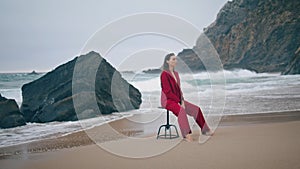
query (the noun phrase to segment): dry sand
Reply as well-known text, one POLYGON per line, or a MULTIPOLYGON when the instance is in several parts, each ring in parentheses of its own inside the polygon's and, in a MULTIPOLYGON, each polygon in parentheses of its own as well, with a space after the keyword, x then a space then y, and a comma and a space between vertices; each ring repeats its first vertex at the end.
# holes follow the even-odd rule
MULTIPOLYGON (((296 169, 300 168, 300 136, 299 132, 300 128, 300 112, 296 112, 273 113, 258 115, 228 116, 223 118, 221 125, 207 142, 203 144, 198 143, 199 132, 194 131, 193 137, 195 141, 191 143, 184 141, 180 138, 171 140, 158 140, 154 137, 145 137, 144 146, 137 144, 129 138, 121 137, 118 135, 101 136, 99 141, 103 147, 113 145, 116 149, 129 154, 134 151, 140 150, 140 152, 151 153, 155 153, 156 150, 163 149, 171 145, 170 150, 156 156, 145 158, 128 158, 114 154, 105 150, 91 141, 84 132, 80 132, 56 139, 52 139, 16 146, 9 147, 0 149, 1 156, 0 165, 0 169, 12 169, 16 168, 32 169, 36 168, 43 169, 68 169, 97 168, 110 169, 129 168, 138 169, 142 168, 173 169, 230 169, 234 168, 241 169, 259 168, 266 169, 296 169), (20 155, 12 155, 4 156, 4 152, 9 154, 18 152, 20 155)), ((133 126, 128 124, 125 119, 113 122, 112 126, 117 130, 127 135, 137 135, 140 131, 133 126)), ((106 131, 105 126, 100 126, 96 129, 106 131)))

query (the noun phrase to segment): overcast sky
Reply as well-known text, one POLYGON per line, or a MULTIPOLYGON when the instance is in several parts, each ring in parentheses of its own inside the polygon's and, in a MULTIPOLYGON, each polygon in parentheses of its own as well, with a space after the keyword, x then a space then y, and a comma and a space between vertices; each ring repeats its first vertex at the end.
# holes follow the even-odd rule
MULTIPOLYGON (((72 59, 79 54, 81 50, 88 40, 95 32, 108 23, 128 15, 146 12, 160 12, 180 17, 190 22, 201 30, 211 24, 215 19, 218 12, 228 0, 215 0, 211 1, 203 0, 149 0, 145 1, 141 0, 81 0, 6 0, 0 0, 0 52, 0 72, 29 72, 33 70, 46 72, 53 69, 59 65, 72 59)), ((156 66, 154 62, 149 67, 156 66)), ((111 58, 106 58, 109 62, 111 58)), ((177 52, 183 49, 178 49, 177 52)))

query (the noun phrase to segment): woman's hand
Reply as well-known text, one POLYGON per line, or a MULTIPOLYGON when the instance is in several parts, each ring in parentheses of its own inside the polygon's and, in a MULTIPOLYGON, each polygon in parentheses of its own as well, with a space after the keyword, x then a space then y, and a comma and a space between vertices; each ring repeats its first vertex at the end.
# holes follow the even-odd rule
POLYGON ((185 105, 183 100, 180 106, 185 109, 185 105))

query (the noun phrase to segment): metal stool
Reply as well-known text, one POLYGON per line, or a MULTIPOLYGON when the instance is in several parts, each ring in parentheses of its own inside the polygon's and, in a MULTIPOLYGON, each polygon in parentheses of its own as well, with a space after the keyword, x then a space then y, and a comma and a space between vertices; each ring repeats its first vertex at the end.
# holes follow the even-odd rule
POLYGON ((158 138, 169 139, 178 138, 179 136, 177 129, 177 127, 175 125, 171 124, 169 124, 169 110, 167 110, 167 124, 163 125, 160 126, 157 134, 157 140, 158 138), (176 131, 176 135, 172 134, 171 129, 172 125, 174 127, 176 131), (165 127, 163 128, 165 128, 165 133, 161 135, 160 134, 161 128, 165 127), (167 130, 169 130, 169 134, 167 136, 167 130))

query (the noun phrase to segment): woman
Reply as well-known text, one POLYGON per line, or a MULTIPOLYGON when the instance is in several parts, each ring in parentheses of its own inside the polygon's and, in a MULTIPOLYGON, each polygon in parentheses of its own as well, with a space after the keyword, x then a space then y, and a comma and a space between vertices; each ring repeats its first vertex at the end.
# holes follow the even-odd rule
POLYGON ((189 125, 187 115, 193 116, 195 120, 201 129, 203 135, 213 135, 205 120, 202 113, 200 108, 194 104, 190 103, 183 98, 183 94, 180 87, 180 81, 178 73, 174 69, 177 63, 176 57, 174 53, 170 53, 165 57, 163 65, 163 70, 160 77, 161 79, 161 85, 162 89, 161 96, 161 101, 162 107, 166 108, 166 109, 171 111, 178 117, 178 121, 179 125, 182 135, 185 140, 189 142, 193 141, 191 134, 192 132, 189 125))

